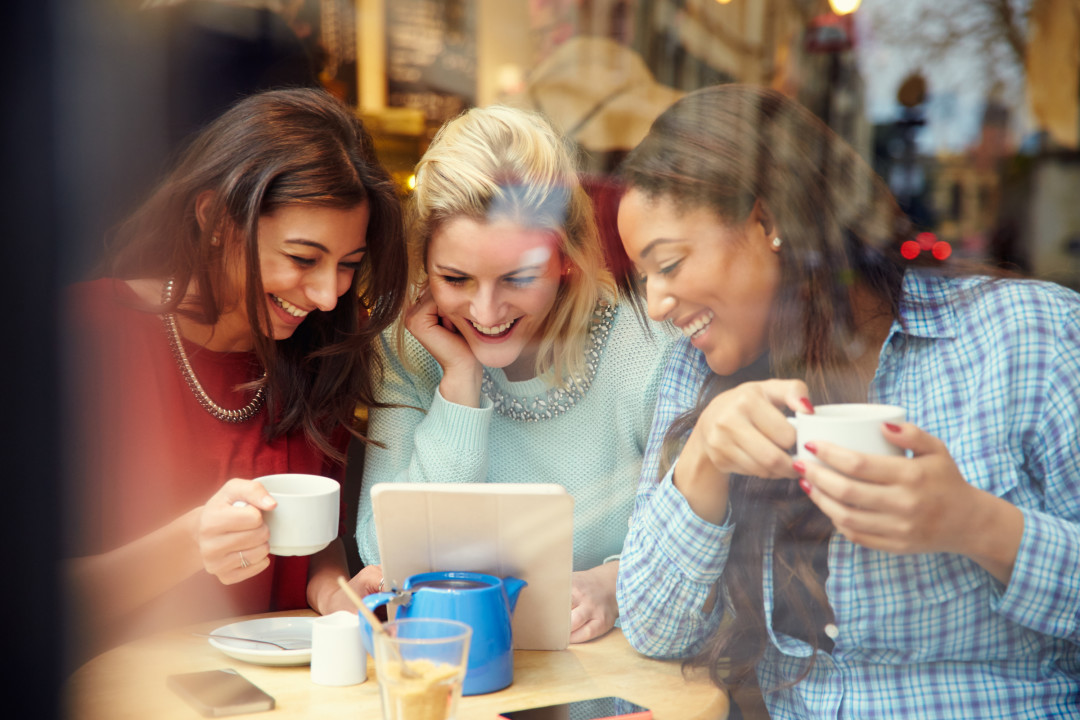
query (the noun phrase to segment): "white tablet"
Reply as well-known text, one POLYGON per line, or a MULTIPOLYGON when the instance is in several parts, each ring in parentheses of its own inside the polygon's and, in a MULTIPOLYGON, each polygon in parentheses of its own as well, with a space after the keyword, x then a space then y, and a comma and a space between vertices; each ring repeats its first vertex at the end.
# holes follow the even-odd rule
POLYGON ((371 497, 383 575, 389 587, 401 587, 408 576, 429 571, 469 571, 520 578, 528 583, 519 596, 512 622, 515 649, 558 650, 567 647, 569 639, 571 577, 573 565, 573 499, 560 484, 536 484, 378 483, 372 488, 371 497))

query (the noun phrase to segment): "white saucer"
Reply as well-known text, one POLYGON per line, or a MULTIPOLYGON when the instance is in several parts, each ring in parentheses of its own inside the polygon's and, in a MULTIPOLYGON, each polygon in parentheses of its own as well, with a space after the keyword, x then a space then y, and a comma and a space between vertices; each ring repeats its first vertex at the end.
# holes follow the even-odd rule
POLYGON ((292 666, 309 664, 311 659, 312 626, 314 617, 277 617, 273 618, 261 618, 229 624, 215 629, 210 634, 276 642, 290 649, 282 649, 241 639, 209 638, 209 644, 229 656, 242 661, 261 665, 292 666))

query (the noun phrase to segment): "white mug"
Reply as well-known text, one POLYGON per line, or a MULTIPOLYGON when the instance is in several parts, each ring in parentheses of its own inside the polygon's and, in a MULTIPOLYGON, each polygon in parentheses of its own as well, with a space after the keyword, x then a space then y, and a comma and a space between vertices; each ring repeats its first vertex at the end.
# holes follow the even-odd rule
POLYGON ((358 615, 344 610, 314 619, 312 630, 311 681, 320 685, 341 687, 361 683, 367 679, 367 654, 362 645, 358 615))
POLYGON ((340 485, 337 481, 323 476, 289 473, 256 478, 278 503, 273 510, 264 512, 264 520, 270 530, 270 553, 277 556, 310 555, 323 549, 338 537, 340 485))
POLYGON ((797 429, 797 449, 796 454, 799 459, 816 461, 816 457, 805 449, 805 443, 823 441, 865 454, 903 456, 906 451, 884 439, 881 426, 885 422, 896 424, 905 422, 906 410, 898 406, 875 404, 833 404, 816 406, 814 414, 799 412, 789 420, 797 429))

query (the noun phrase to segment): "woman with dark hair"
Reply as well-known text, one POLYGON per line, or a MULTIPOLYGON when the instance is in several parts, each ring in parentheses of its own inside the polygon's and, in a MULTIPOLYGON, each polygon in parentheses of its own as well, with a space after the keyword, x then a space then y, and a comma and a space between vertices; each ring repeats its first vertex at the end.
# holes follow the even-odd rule
MULTIPOLYGON (((402 308, 407 270, 401 209, 396 187, 376 158, 371 139, 349 108, 322 91, 294 89, 255 94, 235 104, 196 138, 148 200, 121 229, 101 279, 73 287, 70 329, 79 342, 72 382, 79 396, 72 535, 76 557, 67 565, 73 600, 85 617, 79 629, 113 638, 169 623, 309 605, 321 613, 352 608, 334 580, 347 571, 341 540, 309 558, 271 558, 261 511, 274 508, 275 500, 252 478, 285 471, 342 477, 347 438, 355 434, 357 404, 372 404, 381 366, 371 346, 402 308)), ((360 592, 372 591, 363 572, 351 581, 360 592)))
POLYGON ((730 84, 701 90, 678 101, 656 121, 647 138, 626 158, 619 230, 634 269, 618 279, 628 289, 644 282, 649 316, 674 323, 686 336, 668 363, 618 581, 623 631, 635 647, 649 655, 690 658, 727 687, 760 685, 772 717, 1056 717, 1075 714, 1080 670, 1080 509, 1080 296, 1053 284, 926 267, 904 261, 898 247, 914 233, 883 184, 849 146, 797 103, 771 90, 730 84), (885 439, 907 452, 901 457, 864 455, 822 442, 811 449, 821 464, 792 461, 795 431, 784 415, 835 402, 878 402, 905 407, 909 422, 881 426, 885 439))

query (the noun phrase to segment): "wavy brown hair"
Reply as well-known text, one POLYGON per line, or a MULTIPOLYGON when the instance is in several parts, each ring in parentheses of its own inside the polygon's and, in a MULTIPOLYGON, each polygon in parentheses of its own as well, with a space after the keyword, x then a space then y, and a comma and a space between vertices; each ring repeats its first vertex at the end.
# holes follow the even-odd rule
POLYGON ((240 100, 206 128, 191 143, 145 203, 121 226, 102 270, 105 275, 121 279, 174 278, 178 290, 169 306, 207 325, 217 323, 229 298, 226 258, 242 257, 246 279, 243 302, 252 325, 256 355, 267 372, 267 439, 300 430, 327 455, 343 460, 329 438, 342 426, 352 431, 357 404, 376 405, 373 389, 382 369, 373 345, 380 332, 397 318, 404 301, 408 273, 402 211, 397 187, 376 157, 372 139, 354 113, 336 98, 320 90, 290 89, 264 92, 240 100), (259 218, 287 205, 347 209, 367 203, 370 211, 365 253, 351 287, 330 312, 313 312, 288 340, 273 340, 260 274, 258 228, 259 218), (201 221, 196 215, 197 201, 208 193, 211 197, 201 221), (199 290, 196 296, 184 297, 191 280, 199 290))
MULTIPOLYGON (((882 303, 883 311, 898 318, 905 262, 899 254, 900 244, 915 233, 886 187, 855 151, 806 109, 778 92, 756 86, 722 85, 702 89, 679 100, 656 120, 647 137, 628 156, 620 172, 627 185, 651 198, 666 198, 685 208, 708 207, 725 223, 744 223, 757 202, 766 207, 784 244, 780 252, 781 280, 772 311, 767 352, 760 360, 729 377, 712 376, 701 390, 697 405, 673 423, 666 436, 661 465, 667 468, 708 403, 719 393, 744 381, 768 378, 801 378, 807 383, 813 403, 865 401, 865 380, 860 380, 853 361, 860 352, 850 291, 856 281, 882 303)), ((832 524, 794 483, 732 475, 729 498, 736 523, 720 599, 733 616, 689 663, 707 666, 715 683, 730 686, 756 683, 755 669, 769 642, 764 614, 762 562, 768 528, 775 528, 775 605, 788 607, 817 654, 820 628, 833 617, 825 592, 811 564, 814 551, 832 535, 832 524)), ((617 274, 618 286, 629 293, 639 291, 633 271, 617 274)))

